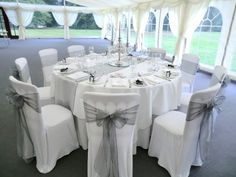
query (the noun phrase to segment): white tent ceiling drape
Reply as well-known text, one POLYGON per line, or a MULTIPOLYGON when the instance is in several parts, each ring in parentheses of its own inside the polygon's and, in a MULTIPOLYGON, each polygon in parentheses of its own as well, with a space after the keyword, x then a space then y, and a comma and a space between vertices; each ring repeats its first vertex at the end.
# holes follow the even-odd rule
MULTIPOLYGON (((169 21, 171 30, 174 35, 178 38, 175 51, 175 55, 177 59, 180 59, 186 46, 187 39, 192 36, 193 33, 197 27, 200 23, 207 10, 208 4, 209 6, 210 1, 201 1, 197 3, 190 3, 182 4, 178 6, 169 9, 169 21)), ((178 65, 180 61, 176 60, 175 61, 178 65)))
POLYGON ((145 27, 148 17, 148 13, 151 8, 160 9, 164 7, 169 8, 171 32, 178 37, 175 52, 176 59, 179 59, 185 47, 185 41, 192 34, 202 18, 209 4, 210 0, 118 0, 69 0, 66 1, 71 2, 84 6, 85 7, 80 6, 76 7, 43 5, 30 4, 14 3, 0 2, 0 6, 4 7, 6 10, 10 20, 15 25, 19 26, 20 36, 21 40, 25 38, 24 28, 29 25, 32 19, 34 11, 52 12, 54 17, 58 24, 64 25, 64 38, 69 39, 69 28, 75 21, 78 13, 93 13, 97 25, 102 28, 102 37, 105 37, 107 24, 109 23, 108 15, 112 16, 112 20, 113 26, 116 32, 116 40, 118 39, 119 29, 119 23, 123 12, 131 12, 133 19, 133 25, 137 36, 136 39, 136 44, 138 48, 142 48, 145 27), (11 15, 15 13, 15 16, 11 15))
POLYGON ((54 18, 59 25, 64 26, 64 37, 65 39, 69 39, 70 38, 69 35, 69 27, 73 25, 75 22, 77 18, 78 14, 79 13, 73 12, 67 11, 65 7, 64 11, 60 12, 52 12, 54 18))

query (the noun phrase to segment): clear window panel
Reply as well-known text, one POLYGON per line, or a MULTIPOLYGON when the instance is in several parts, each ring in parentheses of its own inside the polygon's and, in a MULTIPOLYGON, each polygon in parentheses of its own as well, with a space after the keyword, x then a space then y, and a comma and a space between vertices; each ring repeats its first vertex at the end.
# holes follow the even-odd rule
POLYGON ((63 26, 59 26, 52 16, 52 13, 48 12, 35 12, 31 23, 26 29, 26 37, 31 38, 63 38, 64 36, 64 28, 63 26))
POLYGON ((11 34, 14 36, 19 36, 19 32, 18 27, 14 25, 10 22, 11 34))
POLYGON ((156 31, 156 18, 153 12, 149 12, 149 16, 148 21, 146 25, 144 37, 144 47, 146 48, 151 47, 155 47, 156 37, 155 35, 156 31))
POLYGON ((70 28, 70 38, 88 37, 91 37, 100 38, 101 34, 101 30, 96 24, 94 18, 92 14, 85 14, 79 13, 76 21, 70 28))
POLYGON ((190 52, 199 56, 200 58, 200 63, 205 64, 210 66, 214 66, 217 52, 218 48, 218 44, 219 42, 222 25, 223 24, 222 20, 222 16, 219 10, 213 7, 209 7, 203 19, 200 24, 195 31, 192 37, 190 52))
POLYGON ((236 51, 235 53, 231 63, 230 71, 234 72, 235 74, 236 72, 236 51))
POLYGON ((125 15, 122 15, 121 24, 121 42, 122 44, 126 44, 127 42, 127 35, 128 31, 127 26, 127 19, 125 15))
POLYGON ((169 17, 168 12, 164 19, 163 26, 162 38, 161 45, 162 43, 162 48, 166 50, 168 54, 173 54, 175 50, 177 40, 177 36, 176 38, 172 33, 170 29, 169 21, 169 17))

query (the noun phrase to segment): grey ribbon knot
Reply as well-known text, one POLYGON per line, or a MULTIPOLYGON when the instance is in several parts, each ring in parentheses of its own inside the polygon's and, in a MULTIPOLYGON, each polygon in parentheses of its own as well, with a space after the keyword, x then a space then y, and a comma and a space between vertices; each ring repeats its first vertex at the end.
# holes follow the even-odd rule
POLYGON ((16 119, 17 137, 17 152, 20 157, 23 157, 24 147, 24 132, 25 132, 28 139, 33 150, 33 142, 29 132, 29 129, 27 123, 25 114, 23 108, 24 104, 28 105, 30 107, 36 111, 36 112, 41 113, 41 110, 39 105, 37 101, 38 95, 38 93, 32 93, 21 95, 20 95, 12 88, 10 88, 7 94, 7 98, 9 102, 9 103, 13 105, 14 111, 16 115, 16 119))
POLYGON ((200 129, 198 141, 199 145, 200 155, 203 162, 206 161, 208 153, 208 149, 212 134, 213 134, 214 122, 214 112, 217 113, 219 113, 221 111, 221 107, 220 106, 223 102, 225 99, 225 97, 223 96, 215 96, 213 99, 206 103, 202 103, 190 101, 187 117, 186 121, 191 121, 202 116, 202 120, 200 125, 200 129))
POLYGON ((14 66, 11 68, 11 72, 12 76, 19 80, 21 80, 19 71, 18 70, 16 67, 17 66, 14 66))
POLYGON ((135 124, 136 115, 138 108, 139 105, 134 106, 130 108, 123 110, 119 110, 111 114, 105 112, 88 104, 84 102, 84 104, 86 112, 86 116, 87 122, 94 122, 96 121, 97 126, 101 127, 102 125, 103 127, 103 137, 98 152, 96 156, 95 163, 94 167, 96 172, 101 176, 99 177, 120 177, 119 173, 118 154, 117 143, 116 128, 120 129, 124 127, 126 124, 133 125, 135 124))

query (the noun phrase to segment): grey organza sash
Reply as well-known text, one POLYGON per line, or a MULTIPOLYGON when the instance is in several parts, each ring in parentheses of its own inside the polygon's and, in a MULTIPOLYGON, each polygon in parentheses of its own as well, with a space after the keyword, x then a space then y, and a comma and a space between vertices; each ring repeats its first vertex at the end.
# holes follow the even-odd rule
POLYGON ((29 141, 31 148, 29 149, 34 149, 33 147, 33 143, 32 139, 30 135, 29 129, 27 124, 25 112, 24 113, 23 107, 25 104, 32 108, 34 110, 39 113, 41 113, 41 111, 38 101, 37 103, 38 97, 38 93, 32 93, 21 95, 15 92, 15 90, 11 88, 7 94, 7 98, 8 98, 10 104, 12 104, 16 115, 16 119, 17 137, 17 152, 20 157, 24 158, 24 148, 25 136, 24 136, 26 133, 27 138, 29 141))
POLYGON ((196 71, 197 73, 198 67, 198 63, 196 63, 186 60, 182 60, 181 66, 181 70, 189 74, 195 75, 196 71))
POLYGON ((16 67, 17 66, 13 66, 11 69, 11 72, 12 76, 18 80, 21 80, 19 71, 18 70, 16 67))
POLYGON ((123 128, 126 124, 133 125, 135 124, 136 116, 138 109, 139 105, 134 106, 130 108, 123 110, 118 110, 112 114, 107 113, 88 104, 84 102, 84 104, 86 115, 86 121, 89 122, 96 122, 97 126, 99 127, 103 126, 103 137, 97 154, 95 159, 95 163, 94 167, 96 172, 101 176, 99 177, 121 177, 119 174, 118 154, 117 143, 116 128, 120 129, 123 128))
POLYGON ((216 113, 219 113, 221 110, 220 106, 223 102, 225 98, 224 96, 217 96, 207 103, 202 103, 190 101, 188 110, 187 115, 186 121, 191 121, 197 118, 203 117, 200 125, 200 129, 198 142, 199 146, 200 154, 202 161, 205 161, 207 159, 208 149, 209 144, 213 133, 214 123, 214 116, 216 116, 215 112, 216 113))

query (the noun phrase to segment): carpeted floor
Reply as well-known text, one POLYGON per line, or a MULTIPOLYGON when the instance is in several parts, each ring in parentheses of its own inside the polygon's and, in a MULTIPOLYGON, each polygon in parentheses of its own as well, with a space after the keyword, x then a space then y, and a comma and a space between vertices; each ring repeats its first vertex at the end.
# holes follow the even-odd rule
MULTIPOLYGON (((57 161, 57 164, 53 171, 47 174, 40 174, 35 167, 35 161, 29 164, 23 163, 25 162, 16 155, 16 140, 15 123, 13 113, 5 98, 5 94, 8 84, 8 77, 10 73, 10 69, 13 65, 16 58, 21 57, 27 57, 33 84, 38 86, 42 86, 43 82, 41 66, 38 51, 40 49, 52 47, 58 49, 59 57, 61 59, 68 56, 67 51, 67 46, 74 44, 81 44, 85 45, 86 49, 91 45, 95 46, 95 51, 105 51, 107 45, 109 45, 109 41, 98 39, 82 39, 65 40, 61 39, 31 39, 23 41, 13 40, 10 41, 10 45, 7 47, 0 46, 0 177, 33 177, 37 176, 54 177, 87 177, 87 151, 83 151, 81 147, 77 150, 57 161)), ((210 148, 210 153, 208 161, 201 167, 192 167, 190 177, 236 177, 236 111, 235 107, 236 103, 236 96, 235 92, 236 88, 236 83, 230 83, 226 90, 226 101, 222 107, 223 111, 218 118, 215 131, 210 148)), ((137 155, 134 156, 134 165, 133 169, 134 173, 133 177, 169 177, 168 172, 157 164, 157 159, 149 157, 147 151, 138 147, 137 155)), ((210 76, 206 73, 198 72, 196 80, 195 90, 208 87, 207 86, 210 76)))

